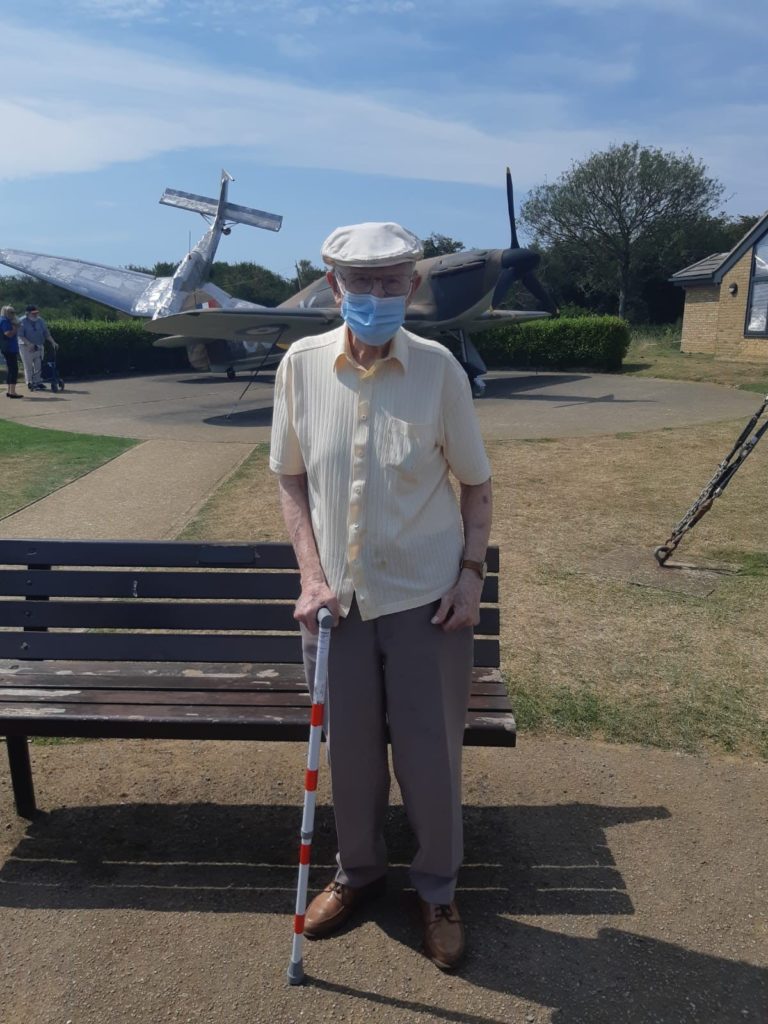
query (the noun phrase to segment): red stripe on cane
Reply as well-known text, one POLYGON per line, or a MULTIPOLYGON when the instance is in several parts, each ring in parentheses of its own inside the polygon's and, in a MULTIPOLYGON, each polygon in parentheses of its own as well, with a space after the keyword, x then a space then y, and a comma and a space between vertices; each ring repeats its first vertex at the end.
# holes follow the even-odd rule
POLYGON ((312 770, 307 768, 305 775, 305 791, 312 792, 317 789, 319 769, 312 770))
POLYGON ((299 860, 299 865, 309 865, 311 862, 311 843, 302 843, 300 847, 299 860))
POLYGON ((294 915, 294 934, 303 934, 304 930, 305 915, 294 915))
POLYGON ((311 708, 310 726, 322 726, 324 714, 324 705, 320 704, 313 704, 311 708))

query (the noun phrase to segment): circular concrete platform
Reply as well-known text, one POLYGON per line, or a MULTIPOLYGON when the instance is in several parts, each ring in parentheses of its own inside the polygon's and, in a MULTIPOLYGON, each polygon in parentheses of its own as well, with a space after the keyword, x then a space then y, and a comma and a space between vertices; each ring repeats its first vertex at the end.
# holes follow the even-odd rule
MULTIPOLYGON (((758 395, 715 385, 575 372, 539 373, 520 371, 496 371, 487 375, 487 394, 474 403, 486 440, 581 436, 648 430, 749 417, 759 405, 758 395)), ((24 402, 5 402, 0 412, 2 418, 40 427, 148 439, 249 443, 268 442, 272 415, 273 374, 266 375, 242 394, 248 379, 230 381, 223 377, 191 372, 101 379, 70 383, 63 393, 25 393, 24 402)))

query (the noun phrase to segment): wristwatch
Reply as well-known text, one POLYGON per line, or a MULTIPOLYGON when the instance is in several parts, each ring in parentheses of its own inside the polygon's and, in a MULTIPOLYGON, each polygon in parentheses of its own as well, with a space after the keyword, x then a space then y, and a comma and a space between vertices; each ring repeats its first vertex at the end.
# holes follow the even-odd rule
POLYGON ((460 564, 460 570, 469 569, 477 573, 481 580, 485 579, 487 571, 487 563, 484 561, 481 562, 468 559, 463 559, 460 564))

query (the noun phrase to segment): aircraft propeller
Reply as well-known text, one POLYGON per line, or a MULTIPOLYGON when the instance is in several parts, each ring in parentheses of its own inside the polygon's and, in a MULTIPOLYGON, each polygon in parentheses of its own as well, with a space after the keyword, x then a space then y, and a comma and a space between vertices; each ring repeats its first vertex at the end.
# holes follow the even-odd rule
POLYGON ((502 264, 504 271, 500 274, 492 299, 492 308, 498 308, 515 280, 520 280, 530 293, 534 296, 544 309, 550 312, 556 312, 556 307, 544 288, 535 275, 534 270, 540 262, 540 254, 523 248, 519 244, 516 228, 512 180, 510 168, 506 168, 506 185, 508 212, 510 227, 510 247, 504 253, 502 264))

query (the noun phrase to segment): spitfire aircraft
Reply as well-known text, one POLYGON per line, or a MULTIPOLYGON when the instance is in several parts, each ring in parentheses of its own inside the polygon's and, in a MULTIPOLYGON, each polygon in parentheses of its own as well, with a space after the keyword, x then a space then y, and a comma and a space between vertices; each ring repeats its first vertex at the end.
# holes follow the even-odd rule
MULTIPOLYGON (((228 202, 228 186, 232 176, 222 170, 219 200, 167 188, 159 202, 201 214, 211 226, 194 248, 184 257, 172 277, 156 277, 136 271, 9 249, 0 250, 0 263, 134 316, 148 318, 147 330, 162 335, 154 344, 159 347, 185 347, 192 367, 235 376, 236 368, 255 371, 280 354, 297 338, 326 331, 342 322, 326 278, 315 281, 273 309, 233 297, 208 280, 220 237, 229 234, 235 222, 277 232, 282 225, 282 217, 228 202)), ((471 339, 473 333, 505 324, 546 317, 555 311, 534 273, 540 255, 520 247, 515 227, 511 175, 507 168, 507 193, 511 240, 508 249, 467 250, 420 260, 415 267, 421 281, 407 310, 406 329, 457 347, 476 396, 484 392, 483 374, 487 369, 471 339), (499 309, 513 283, 520 280, 545 309, 539 311, 499 309)))

